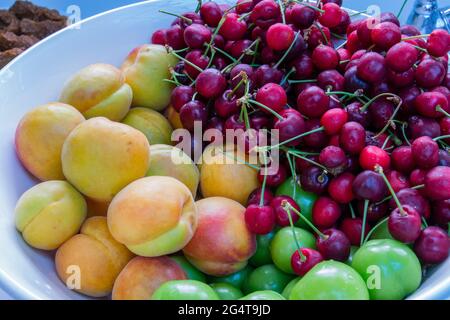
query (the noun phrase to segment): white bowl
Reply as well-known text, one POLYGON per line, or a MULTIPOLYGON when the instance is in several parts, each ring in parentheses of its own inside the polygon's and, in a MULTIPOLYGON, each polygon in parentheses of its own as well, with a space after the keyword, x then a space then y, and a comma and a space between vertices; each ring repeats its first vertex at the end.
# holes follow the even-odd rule
MULTIPOLYGON (((0 152, 1 156, 0 167, 0 286, 15 299, 84 299, 87 298, 67 289, 57 277, 53 261, 53 254, 36 250, 27 246, 15 228, 13 216, 15 204, 22 193, 37 182, 20 165, 14 150, 14 136, 16 125, 25 112, 38 105, 57 100, 63 84, 74 72, 91 63, 105 62, 119 66, 132 48, 144 43, 148 43, 152 31, 169 25, 173 18, 157 12, 160 8, 180 13, 192 10, 196 6, 197 0, 154 0, 127 6, 101 14, 58 32, 35 46, 16 59, 0 72, 0 152)), ((424 299, 444 299, 450 297, 450 259, 440 265, 411 298, 424 299)))

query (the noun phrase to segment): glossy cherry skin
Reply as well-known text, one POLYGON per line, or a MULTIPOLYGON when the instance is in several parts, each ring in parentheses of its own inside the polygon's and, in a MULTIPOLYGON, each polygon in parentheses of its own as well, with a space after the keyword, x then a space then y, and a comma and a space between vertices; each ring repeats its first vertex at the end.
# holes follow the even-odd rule
POLYGON ((362 90, 364 92, 368 92, 370 88, 370 84, 367 82, 361 79, 357 74, 357 66, 355 65, 350 67, 349 67, 344 74, 346 91, 350 92, 354 92, 358 90, 362 90))
MULTIPOLYGON (((387 202, 382 202, 384 203, 373 203, 369 204, 367 212, 367 221, 370 223, 375 223, 379 221, 383 218, 388 214, 388 206, 387 202)), ((362 218, 364 215, 364 202, 366 201, 360 200, 357 204, 357 211, 358 215, 362 218)))
POLYGON ((348 114, 344 109, 338 108, 334 108, 327 111, 322 115, 321 120, 321 124, 324 128, 326 133, 329 135, 334 135, 339 133, 346 122, 347 122, 348 118, 348 114))
POLYGON ((331 43, 330 42, 331 38, 331 34, 329 28, 322 26, 313 25, 309 30, 309 33, 307 38, 308 46, 311 50, 321 44, 331 43))
POLYGON ((242 39, 247 31, 247 25, 245 20, 240 20, 238 15, 234 13, 228 13, 218 33, 223 36, 227 40, 237 40, 242 39))
POLYGON ((277 23, 269 27, 266 34, 266 41, 268 46, 274 50, 279 51, 285 50, 289 48, 293 41, 295 36, 294 32, 290 26, 281 23, 277 23))
MULTIPOLYGON (((300 208, 296 202, 289 196, 280 196, 273 198, 270 204, 274 211, 276 216, 276 221, 278 225, 283 227, 290 226, 290 222, 288 213, 283 207, 287 201, 290 205, 294 208, 300 212, 300 208)), ((294 224, 299 220, 299 216, 295 212, 291 211, 291 219, 294 224)))
POLYGON ((187 103, 181 108, 180 113, 180 118, 184 128, 190 131, 193 131, 195 122, 201 122, 202 124, 206 124, 208 117, 208 113, 206 108, 204 104, 198 100, 194 100, 187 103))
MULTIPOLYGON (((185 57, 186 60, 197 66, 201 69, 205 69, 208 65, 209 61, 208 57, 203 55, 203 52, 200 50, 194 50, 189 52, 188 52, 185 57)), ((190 64, 186 63, 185 66, 185 70, 188 75, 192 78, 195 79, 201 73, 197 69, 191 66, 190 64)))
POLYGON ((278 5, 275 1, 271 0, 262 0, 256 4, 251 13, 250 17, 250 21, 251 21, 261 28, 266 29, 279 20, 280 14, 280 9, 278 5))
POLYGON ((450 109, 447 97, 443 94, 439 92, 424 92, 418 96, 415 100, 414 105, 418 113, 424 116, 432 118, 440 118, 444 116, 444 114, 437 110, 437 107, 441 107, 445 112, 449 113, 450 109))
POLYGON ((304 115, 308 117, 318 117, 322 116, 328 108, 330 99, 322 89, 316 86, 311 86, 305 90, 298 96, 297 103, 298 110, 304 115))
POLYGON ((255 1, 242 0, 238 0, 236 3, 236 12, 239 14, 247 13, 251 11, 253 9, 255 1))
POLYGON ((361 152, 359 158, 359 162, 362 168, 366 170, 374 170, 377 165, 379 165, 385 170, 389 169, 390 165, 390 157, 388 153, 384 150, 378 147, 374 146, 366 146, 361 152))
POLYGON ((370 122, 370 116, 368 110, 361 110, 361 109, 363 105, 360 102, 356 101, 358 102, 353 102, 349 104, 345 107, 345 111, 347 112, 348 116, 348 121, 351 122, 356 122, 360 124, 364 127, 368 127, 370 122))
POLYGON ((214 103, 214 108, 217 114, 221 117, 226 118, 234 114, 238 113, 240 109, 237 100, 235 96, 230 96, 232 92, 231 90, 227 90, 223 92, 221 96, 216 99, 214 103))
POLYGON ((193 24, 189 26, 184 30, 184 38, 186 45, 192 49, 201 49, 205 43, 209 43, 211 39, 212 35, 211 30, 206 27, 202 25, 198 24, 193 24))
POLYGON ((406 71, 411 68, 418 59, 419 54, 417 49, 410 44, 406 42, 399 42, 393 46, 387 51, 386 56, 386 63, 389 68, 397 72, 402 72, 406 71))
MULTIPOLYGON (((262 194, 262 188, 260 187, 256 189, 249 195, 249 197, 247 203, 248 206, 253 205, 259 205, 262 194)), ((266 188, 264 192, 263 206, 269 206, 273 198, 273 193, 269 190, 271 189, 266 188)))
POLYGON ((408 132, 411 139, 416 139, 423 136, 428 136, 432 138, 438 137, 441 133, 439 123, 434 119, 415 115, 408 118, 408 132))
POLYGON ((259 88, 260 87, 264 86, 265 84, 272 83, 279 84, 281 81, 283 77, 283 72, 278 69, 270 67, 269 65, 263 65, 259 67, 258 67, 255 72, 255 78, 256 84, 259 88))
MULTIPOLYGON (((295 137, 305 132, 305 122, 301 114, 297 111, 293 109, 285 109, 280 112, 280 114, 283 119, 278 119, 274 122, 273 129, 278 130, 279 138, 280 142, 283 142, 295 137)), ((288 146, 295 146, 300 143, 301 139, 298 139, 293 141, 286 144, 288 146)))
POLYGON ((404 213, 401 212, 399 208, 394 209, 391 213, 388 220, 388 229, 393 238, 402 242, 407 243, 412 243, 419 237, 421 230, 421 218, 417 211, 411 207, 406 205, 402 205, 404 213))
MULTIPOLYGON (((414 209, 418 213, 422 216, 428 219, 430 216, 431 208, 430 210, 430 205, 427 199, 421 195, 419 191, 414 189, 406 188, 401 190, 396 193, 397 197, 402 205, 407 205, 414 209)), ((392 198, 389 202, 389 206, 392 210, 397 207, 395 202, 392 198)))
POLYGON ((326 146, 320 153, 319 158, 319 162, 323 165, 328 169, 334 173, 341 173, 345 168, 347 164, 347 158, 344 151, 340 147, 332 146, 326 146))
POLYGON ((421 231, 419 238, 416 241, 414 245, 414 250, 417 255, 421 261, 425 264, 438 264, 445 261, 447 259, 449 250, 449 239, 447 233, 442 229, 438 227, 434 226, 430 226, 421 231))
POLYGON ((246 129, 244 121, 240 119, 239 115, 238 114, 234 114, 225 120, 224 127, 225 130, 235 130, 233 131, 240 130, 245 131, 246 129))
POLYGON ((336 4, 331 2, 323 5, 321 9, 325 11, 319 16, 319 21, 321 25, 331 28, 338 26, 341 21, 342 16, 342 12, 341 8, 336 4))
MULTIPOLYGON (((279 85, 274 83, 268 83, 258 90, 256 97, 256 101, 262 104, 276 112, 280 112, 287 103, 287 98, 285 90, 279 85)), ((270 112, 262 108, 263 112, 268 113, 270 112)))
POLYGON ((432 209, 432 216, 433 222, 440 226, 444 228, 448 228, 448 223, 450 223, 450 199, 446 199, 448 200, 435 201, 433 204, 432 209))
POLYGON ((386 125, 389 120, 393 115, 395 107, 394 104, 386 99, 379 99, 370 104, 369 111, 373 127, 380 130, 386 125))
POLYGON ((194 88, 190 86, 182 86, 184 85, 176 87, 172 92, 171 97, 171 104, 178 113, 181 110, 182 106, 192 100, 192 98, 195 92, 194 88))
POLYGON ((200 9, 200 14, 203 20, 208 26, 213 27, 217 27, 222 17, 222 11, 220 7, 217 3, 210 1, 212 2, 209 2, 203 3, 200 9))
POLYGON ((429 54, 436 57, 440 57, 446 55, 450 49, 450 34, 445 30, 441 29, 437 29, 432 31, 427 40, 427 50, 429 54))
POLYGON ((184 36, 183 29, 178 25, 174 25, 167 29, 166 32, 166 39, 167 45, 168 45, 175 50, 179 50, 185 48, 186 46, 185 42, 184 41, 184 36))
POLYGON ((366 170, 357 175, 353 182, 353 192, 355 196, 359 199, 365 200, 369 200, 372 202, 376 202, 380 201, 386 196, 387 190, 385 183, 383 179, 379 174, 374 172, 375 171, 366 170))
MULTIPOLYGON (((304 145, 313 148, 319 148, 323 147, 328 144, 329 139, 327 135, 326 135, 324 131, 320 131, 313 133, 306 136, 302 138, 303 140, 304 145)), ((309 119, 305 121, 305 131, 308 132, 317 129, 321 127, 319 119, 309 119)))
POLYGON ((376 25, 371 31, 371 39, 374 44, 378 47, 382 49, 386 50, 390 48, 401 40, 401 34, 399 26, 391 22, 383 22, 376 25))
POLYGON ((330 259, 345 262, 350 255, 351 245, 350 241, 342 231, 335 229, 329 229, 322 232, 326 237, 318 237, 316 241, 316 245, 317 249, 322 255, 325 259, 329 260, 330 259))
POLYGON ((220 71, 216 69, 211 68, 205 70, 201 72, 197 78, 196 87, 197 92, 204 97, 209 99, 218 97, 226 90, 227 83, 225 78, 220 71))
POLYGON ((408 188, 410 187, 408 179, 406 176, 399 172, 394 170, 391 170, 386 173, 386 176, 394 191, 395 192, 397 192, 403 189, 408 188))
POLYGON ((365 132, 364 127, 360 124, 356 122, 346 122, 342 128, 340 133, 340 137, 341 147, 347 152, 351 154, 359 154, 365 146, 365 132))
POLYGON ((152 44, 166 45, 167 43, 167 37, 166 30, 164 29, 161 29, 157 30, 152 34, 151 41, 152 44))
POLYGON ((444 67, 441 62, 431 59, 426 59, 420 62, 416 70, 415 75, 415 79, 418 85, 424 88, 430 88, 435 87, 440 85, 444 79, 446 72, 444 67))
POLYGON ((345 78, 336 70, 325 70, 318 74, 317 78, 317 82, 318 86, 325 90, 340 91, 344 90, 345 88, 345 78))
POLYGON ((296 3, 292 8, 290 14, 290 22, 294 24, 297 28, 301 29, 305 29, 309 28, 313 24, 315 19, 317 15, 315 10, 309 7, 303 5, 299 3, 296 3))
POLYGON ((331 199, 327 197, 319 197, 314 204, 312 214, 313 223, 320 229, 324 229, 333 227, 341 216, 341 210, 339 206, 336 202, 331 199))
POLYGON ((355 177, 350 173, 346 172, 332 179, 328 187, 328 192, 333 200, 341 204, 346 204, 351 202, 354 198, 352 187, 353 181, 355 177))
POLYGON ((391 156, 391 162, 394 169, 406 174, 409 174, 413 169, 414 171, 415 165, 414 158, 412 152, 412 148, 409 146, 401 146, 397 148, 392 151, 391 156))
POLYGON ((381 55, 375 52, 368 52, 361 57, 357 65, 357 76, 363 80, 373 84, 378 83, 385 77, 386 71, 385 58, 381 55))
POLYGON ((301 248, 300 250, 302 257, 297 249, 291 257, 291 265, 294 273, 300 276, 303 276, 316 265, 324 260, 320 252, 316 250, 308 248, 301 248))
POLYGON ((295 77, 298 79, 308 79, 312 77, 314 70, 314 66, 311 57, 305 54, 301 55, 291 62, 292 67, 295 69, 295 77))
MULTIPOLYGON (((362 227, 363 223, 361 218, 346 218, 341 222, 340 226, 340 230, 346 235, 350 242, 352 246, 359 246, 360 244, 362 231, 362 227)), ((366 222, 365 230, 364 234, 367 235, 370 229, 369 225, 366 222)))
POLYGON ((306 191, 318 194, 322 194, 326 189, 328 185, 329 181, 328 175, 319 168, 314 166, 311 166, 302 171, 300 177, 300 181, 303 188, 306 191))
MULTIPOLYGON (((277 171, 272 173, 268 169, 268 173, 266 179, 266 185, 269 187, 276 187, 280 185, 286 180, 287 176, 287 172, 284 166, 283 165, 279 165, 277 171)), ((262 183, 263 183, 265 175, 265 168, 261 168, 258 174, 258 180, 262 183)))
POLYGON ((268 206, 250 205, 245 212, 245 220, 248 230, 253 233, 262 235, 267 234, 271 232, 275 226, 276 219, 275 218, 275 214, 272 207, 268 206))
POLYGON ((443 200, 450 199, 450 167, 442 166, 438 166, 428 171, 425 177, 425 189, 424 191, 430 199, 439 201, 443 200))
POLYGON ((334 69, 338 66, 339 60, 339 56, 335 49, 329 46, 321 44, 314 49, 312 53, 312 59, 314 64, 317 69, 322 70, 327 70, 334 69))
POLYGON ((429 169, 436 166, 439 162, 439 147, 437 143, 427 136, 422 137, 418 138, 413 142, 411 146, 415 164, 423 169, 429 169))

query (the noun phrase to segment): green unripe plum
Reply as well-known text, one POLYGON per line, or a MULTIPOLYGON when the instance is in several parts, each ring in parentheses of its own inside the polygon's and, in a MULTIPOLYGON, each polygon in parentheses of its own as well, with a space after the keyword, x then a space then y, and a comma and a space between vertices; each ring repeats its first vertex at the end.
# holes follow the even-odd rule
POLYGON ((245 268, 237 272, 227 276, 223 277, 212 277, 208 280, 212 283, 227 283, 237 288, 242 289, 243 284, 245 280, 251 272, 252 272, 253 268, 247 265, 245 268))
MULTIPOLYGON (((291 227, 285 227, 277 232, 274 237, 270 245, 270 250, 272 259, 275 265, 282 271, 287 273, 294 274, 291 265, 291 258, 294 252, 298 249, 296 243, 293 232, 291 227)), ((300 248, 305 248, 303 247, 315 249, 316 248, 315 244, 316 240, 314 236, 309 232, 303 229, 294 227, 294 232, 298 241, 300 248)))
POLYGON ((270 243, 273 238, 275 234, 275 230, 265 235, 258 235, 256 236, 257 244, 257 249, 255 253, 251 258, 249 261, 251 265, 257 267, 272 263, 272 260, 270 252, 270 243))
POLYGON ((241 290, 227 283, 214 283, 210 285, 212 288, 214 290, 221 300, 236 300, 241 298, 244 296, 241 290))
POLYGON ((180 255, 175 255, 170 257, 175 260, 181 267, 185 272, 189 280, 196 280, 202 282, 206 282, 206 278, 205 274, 204 274, 192 265, 184 256, 180 255))
POLYGON ((286 299, 289 299, 290 295, 292 291, 292 290, 296 284, 300 281, 301 277, 297 277, 297 278, 292 279, 286 286, 283 290, 282 292, 282 296, 286 299))
POLYGON ((349 266, 340 262, 330 260, 321 262, 314 267, 293 287, 289 300, 369 300, 369 294, 365 282, 357 272, 349 266))
POLYGON ((194 280, 172 280, 174 281, 169 281, 160 286, 152 295, 152 300, 219 300, 219 298, 215 291, 209 286, 207 284, 194 280))
POLYGON ((249 275, 245 280, 243 286, 243 292, 247 294, 252 292, 269 290, 281 293, 285 286, 292 280, 293 276, 283 272, 274 265, 272 264, 261 266, 252 271, 249 275))
POLYGON ((256 301, 261 300, 286 300, 282 295, 276 292, 268 290, 264 291, 260 291, 254 292, 238 300, 252 300, 256 301))
POLYGON ((389 239, 382 240, 371 240, 361 247, 355 254, 352 262, 352 266, 362 277, 366 281, 369 291, 371 299, 380 300, 399 300, 404 298, 415 291, 420 285, 422 277, 422 272, 420 263, 417 257, 411 249, 406 245, 398 241, 389 239))

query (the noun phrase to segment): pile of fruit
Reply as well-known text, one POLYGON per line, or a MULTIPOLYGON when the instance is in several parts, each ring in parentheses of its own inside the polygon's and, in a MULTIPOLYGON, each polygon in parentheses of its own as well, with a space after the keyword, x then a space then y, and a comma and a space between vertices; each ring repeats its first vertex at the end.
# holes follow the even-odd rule
POLYGON ((352 19, 337 0, 313 3, 290 0, 239 0, 232 6, 200 1, 195 11, 182 14, 163 12, 177 17, 170 27, 153 32, 151 43, 134 49, 120 68, 100 63, 83 68, 66 83, 59 102, 38 107, 25 115, 17 128, 16 151, 25 168, 43 182, 23 194, 16 207, 16 226, 30 246, 45 250, 55 250, 56 271, 63 282, 76 291, 96 298, 112 294, 113 299, 239 299, 258 300, 281 299, 402 299, 416 291, 429 267, 446 261, 449 251, 450 195, 450 76, 448 72, 449 33, 440 29, 424 36, 413 26, 401 26, 395 14, 383 13, 378 17, 352 19), (188 149, 202 149, 200 160, 173 146, 172 129, 195 131, 197 125, 223 135, 240 132, 224 144, 190 140, 188 149), (276 152, 280 154, 278 170, 272 172, 267 161, 248 163, 253 152, 266 161, 276 152), (262 135, 268 130, 279 137, 277 144, 262 144, 262 135), (239 161, 224 162, 224 156, 239 161))

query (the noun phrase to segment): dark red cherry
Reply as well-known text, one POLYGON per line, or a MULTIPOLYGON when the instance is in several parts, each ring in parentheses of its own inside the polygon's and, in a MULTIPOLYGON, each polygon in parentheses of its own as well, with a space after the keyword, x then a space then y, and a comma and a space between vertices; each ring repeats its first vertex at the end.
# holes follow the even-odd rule
POLYGON ((312 53, 312 59, 315 66, 320 70, 327 70, 334 69, 338 66, 339 60, 339 56, 335 49, 329 46, 321 44, 314 49, 312 53))
POLYGON ((415 168, 415 164, 413 156, 411 147, 409 146, 402 146, 393 150, 391 154, 391 158, 392 166, 397 170, 403 173, 407 174, 411 172, 415 168))
MULTIPOLYGON (((421 195, 419 191, 414 189, 409 188, 405 188, 397 192, 396 194, 399 201, 402 205, 407 205, 411 207, 417 211, 420 215, 428 219, 430 216, 430 205, 427 199, 421 195)), ((392 209, 396 208, 396 203, 392 198, 389 203, 389 207, 392 209)))
MULTIPOLYGON (((328 144, 329 139, 327 135, 326 135, 324 131, 319 131, 314 133, 313 133, 303 137, 303 142, 306 146, 314 148, 319 148, 323 147, 328 144)), ((305 132, 308 132, 321 128, 320 120, 318 119, 313 119, 313 118, 305 121, 305 132)))
POLYGON ((351 245, 350 241, 342 231, 335 229, 329 229, 322 232, 326 237, 318 237, 316 241, 316 246, 318 250, 326 260, 330 259, 345 262, 350 255, 351 245))
POLYGON ((265 175, 266 177, 266 181, 266 185, 270 187, 277 187, 283 183, 286 180, 287 176, 287 172, 284 166, 280 165, 279 165, 277 170, 275 171, 277 172, 272 172, 268 169, 262 168, 259 171, 258 175, 258 179, 262 184, 264 180, 265 175), (265 173, 266 169, 268 171, 266 176, 266 171, 265 173))
POLYGON ((408 179, 406 176, 399 172, 394 170, 391 170, 385 174, 395 193, 403 189, 408 188, 410 187, 408 179))
POLYGON ((332 199, 341 204, 346 204, 351 202, 354 198, 352 187, 353 182, 355 178, 353 174, 346 172, 332 179, 328 187, 328 192, 332 199))
POLYGON ((300 3, 296 3, 292 8, 291 10, 290 17, 291 22, 298 28, 301 29, 306 29, 312 26, 317 15, 316 10, 313 9, 309 7, 305 6, 300 3))
POLYGON ((432 118, 441 118, 444 114, 438 110, 438 107, 442 108, 445 112, 449 113, 450 109, 447 97, 443 94, 439 92, 424 92, 418 96, 415 100, 414 105, 417 112, 421 115, 432 118))
POLYGON ((342 11, 339 5, 338 5, 334 3, 330 2, 323 5, 321 9, 325 11, 319 16, 319 22, 324 26, 331 28, 338 26, 341 21, 342 15, 342 11))
POLYGON ((353 182, 353 193, 358 199, 369 200, 372 202, 376 202, 380 201, 385 197, 387 190, 385 183, 382 177, 377 173, 373 171, 367 170, 357 175, 353 182))
POLYGON ((426 194, 430 199, 439 201, 443 200, 450 199, 450 167, 442 166, 437 166, 429 171, 426 175, 425 180, 425 188, 424 190, 426 194))
POLYGON ((180 119, 182 123, 184 128, 190 131, 193 131, 195 122, 201 122, 202 124, 206 124, 208 113, 206 108, 204 104, 196 99, 185 104, 180 110, 180 119))
POLYGON ((324 128, 325 132, 330 135, 334 135, 339 133, 346 122, 347 122, 348 118, 348 114, 344 109, 338 108, 334 108, 327 111, 322 115, 321 120, 321 124, 324 128))
POLYGON ((291 27, 285 24, 280 23, 276 23, 269 27, 266 34, 266 40, 267 44, 270 48, 274 50, 279 51, 285 50, 289 48, 294 40, 295 34, 291 27))
POLYGON ((253 233, 262 235, 267 234, 271 232, 275 226, 275 214, 272 207, 268 206, 250 205, 245 212, 245 220, 248 230, 253 233))
POLYGON ((305 54, 304 54, 302 55, 301 55, 297 58, 291 63, 293 65, 291 66, 295 68, 295 77, 298 79, 310 79, 314 72, 314 66, 311 57, 305 54))
POLYGON ((414 64, 417 60, 419 55, 417 49, 410 44, 406 42, 399 42, 393 46, 387 51, 386 56, 386 63, 389 68, 397 72, 403 72, 409 70, 414 64))
POLYGON ((423 169, 429 169, 434 167, 438 164, 439 160, 439 147, 437 143, 427 136, 422 137, 418 138, 412 143, 412 150, 414 161, 416 165, 423 169))
POLYGON ((167 44, 175 50, 179 50, 185 48, 186 46, 184 39, 184 33, 182 28, 178 25, 174 25, 167 29, 166 32, 166 40, 167 44))
POLYGON ((200 9, 200 14, 203 20, 208 26, 213 27, 217 27, 222 17, 222 11, 219 5, 212 1, 210 2, 203 3, 200 9))
POLYGON ((412 243, 419 237, 421 230, 421 218, 417 211, 411 207, 406 205, 402 205, 403 209, 402 211, 398 208, 392 211, 389 217, 388 222, 388 227, 389 231, 393 238, 402 242, 407 243, 412 243))
POLYGON ((181 108, 187 103, 192 100, 192 98, 195 92, 194 88, 190 86, 178 86, 172 91, 171 98, 171 104, 177 112, 180 112, 181 108))
POLYGON ((238 104, 238 102, 235 95, 232 95, 232 90, 227 90, 223 92, 221 96, 216 99, 214 103, 214 108, 217 114, 221 117, 226 118, 230 116, 239 112, 240 108, 238 104))
MULTIPOLYGON (((256 101, 262 104, 276 112, 280 112, 287 103, 287 98, 285 90, 279 85, 274 83, 268 83, 258 90, 256 97, 256 101)), ((268 113, 268 111, 263 108, 262 111, 268 113)))
POLYGON ((333 227, 341 216, 341 211, 340 207, 336 202, 331 199, 327 197, 321 197, 316 200, 313 207, 312 214, 313 223, 319 228, 322 229, 329 228, 333 227))
POLYGON ((152 35, 151 39, 151 43, 154 44, 164 45, 168 44, 167 41, 167 33, 166 29, 158 29, 160 30, 156 30, 152 35))
POLYGON ((381 166, 385 170, 389 169, 390 165, 390 157, 388 153, 384 150, 378 147, 374 146, 366 146, 361 152, 359 158, 359 162, 361 167, 366 170, 374 170, 377 165, 381 166))
POLYGON ((386 71, 385 60, 383 56, 375 52, 368 52, 363 55, 359 60, 357 67, 357 76, 363 80, 373 84, 378 83, 385 77, 386 71))
POLYGON ((432 214, 433 222, 440 226, 444 228, 448 228, 448 224, 450 223, 450 199, 446 199, 448 200, 444 200, 436 201, 434 202, 432 208, 432 214))
MULTIPOLYGON (((289 226, 290 222, 288 213, 283 206, 288 203, 294 208, 300 212, 300 208, 296 202, 292 198, 288 196, 279 196, 274 198, 273 199, 270 205, 273 209, 275 213, 276 217, 277 224, 283 227, 289 226)), ((296 223, 299 219, 299 216, 295 212, 291 212, 291 217, 292 223, 296 223)))
POLYGON ((318 194, 322 194, 327 188, 329 182, 329 178, 327 174, 321 169, 315 166, 310 166, 312 167, 307 168, 301 172, 300 177, 300 181, 302 186, 305 191, 312 192, 318 194))
POLYGON ((374 44, 381 49, 386 50, 390 48, 401 40, 401 34, 399 26, 391 22, 382 22, 373 27, 371 31, 371 39, 374 44))
POLYGON ((337 91, 341 91, 345 89, 345 78, 336 70, 325 70, 318 74, 317 78, 317 82, 318 86, 325 90, 337 91))
POLYGON ((322 89, 316 86, 313 86, 308 88, 301 93, 300 94, 297 99, 297 106, 299 111, 304 115, 308 117, 320 117, 328 108, 330 99, 322 89))
POLYGON ((445 56, 450 50, 450 35, 446 30, 442 29, 437 29, 432 31, 427 40, 427 50, 430 55, 437 57, 445 56))
MULTIPOLYGON (((285 109, 280 112, 282 119, 276 119, 276 120, 273 126, 274 129, 280 131, 278 133, 280 142, 284 142, 297 136, 305 132, 305 122, 301 114, 297 111, 293 109, 285 109)), ((286 144, 288 146, 295 146, 299 144, 301 140, 297 139, 286 144)))
POLYGON ((209 68, 200 73, 197 78, 196 84, 195 84, 197 92, 204 97, 209 99, 219 97, 225 90, 227 85, 227 81, 221 72, 217 69, 209 68))
POLYGON ((446 72, 444 67, 442 63, 433 59, 426 59, 421 61, 417 67, 415 75, 415 79, 418 85, 425 88, 430 88, 435 87, 440 85, 446 76, 446 72))
POLYGON ((307 248, 300 248, 301 256, 297 249, 293 254, 291 258, 291 266, 295 274, 300 275, 298 276, 303 276, 316 265, 324 260, 320 252, 313 249, 307 248))
POLYGON ((344 151, 340 147, 332 146, 326 146, 320 153, 319 158, 319 162, 328 169, 333 172, 336 170, 341 172, 337 173, 341 173, 347 164, 347 158, 344 151))
MULTIPOLYGON (((369 204, 367 212, 367 221, 371 223, 375 223, 379 221, 383 218, 388 214, 388 204, 385 202, 381 202, 377 203, 373 203, 369 204)), ((364 213, 365 200, 362 200, 357 202, 357 212, 360 217, 363 217, 364 213)))
POLYGON ((311 50, 321 44, 323 44, 330 43, 331 39, 331 34, 329 28, 324 26, 314 25, 309 29, 309 32, 307 38, 308 45, 311 50))
POLYGON ((261 87, 265 85, 265 84, 272 83, 279 84, 281 81, 283 77, 283 72, 277 69, 273 68, 268 65, 263 65, 259 67, 258 67, 255 72, 255 77, 257 85, 257 86, 261 87))
POLYGON ((438 227, 434 226, 430 226, 421 231, 419 238, 415 241, 414 250, 417 255, 421 261, 425 264, 438 264, 445 261, 447 259, 450 247, 449 239, 447 233, 442 229, 438 227))
POLYGON ((342 128, 340 133, 340 137, 341 147, 347 152, 351 154, 358 154, 365 146, 365 131, 363 127, 359 123, 355 122, 347 122, 342 128))
POLYGON ((219 30, 219 34, 223 36, 227 40, 238 40, 243 38, 247 31, 247 25, 245 21, 240 19, 238 14, 232 13, 228 13, 220 29, 219 30))
POLYGON ((409 134, 410 139, 416 139, 423 136, 428 136, 432 138, 438 137, 441 133, 439 123, 434 119, 413 115, 408 120, 408 125, 407 127, 409 134))
POLYGON ((201 49, 204 45, 205 43, 209 43, 211 39, 212 34, 210 30, 206 27, 202 25, 198 24, 193 24, 189 26, 184 30, 184 39, 186 44, 192 49, 201 49))
POLYGON ((357 74, 357 66, 355 65, 349 68, 348 68, 344 74, 345 84, 346 91, 350 92, 354 92, 358 90, 360 90, 363 92, 368 92, 370 88, 370 87, 369 83, 360 78, 357 74))
POLYGON ((364 127, 368 127, 370 122, 368 109, 362 110, 362 105, 363 104, 357 101, 349 104, 345 107, 346 112, 347 110, 348 117, 348 121, 351 122, 356 122, 360 124, 364 127))
MULTIPOLYGON (((254 205, 259 205, 262 194, 262 188, 260 187, 256 189, 249 195, 249 197, 247 201, 247 206, 254 205)), ((271 191, 267 188, 266 188, 264 192, 263 206, 269 206, 273 198, 273 195, 271 191)))
POLYGON ((238 0, 236 3, 236 9, 235 9, 238 14, 248 13, 249 12, 253 9, 255 1, 243 0, 238 0))
MULTIPOLYGON (((362 227, 363 223, 361 218, 347 218, 342 221, 340 225, 340 229, 346 236, 349 240, 352 246, 359 246, 361 242, 362 227)), ((370 229, 369 225, 366 223, 364 235, 365 234, 366 237, 370 229)))
MULTIPOLYGON (((201 69, 205 69, 208 65, 209 63, 209 59, 208 57, 203 55, 203 52, 200 50, 195 50, 188 52, 185 57, 185 59, 195 65, 201 69)), ((195 68, 188 63, 185 63, 185 69, 186 73, 192 78, 195 79, 200 73, 200 71, 195 68)))

